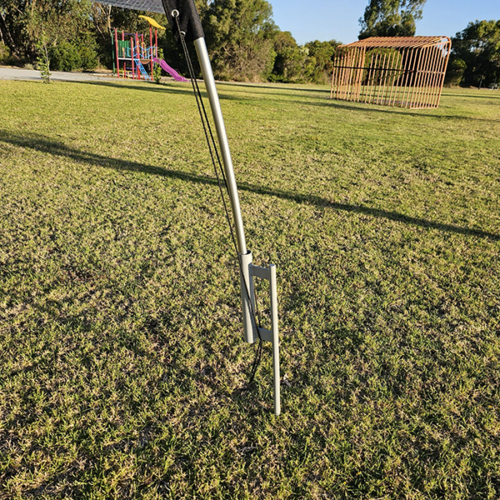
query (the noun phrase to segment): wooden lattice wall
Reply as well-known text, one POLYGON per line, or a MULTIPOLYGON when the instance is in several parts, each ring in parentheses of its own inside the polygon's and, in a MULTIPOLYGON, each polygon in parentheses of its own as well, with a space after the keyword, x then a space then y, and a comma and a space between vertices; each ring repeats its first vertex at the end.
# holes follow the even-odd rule
POLYGON ((439 104, 451 47, 451 40, 447 37, 373 37, 338 47, 333 62, 333 71, 330 98, 351 101, 416 109, 421 108, 437 108, 439 104))

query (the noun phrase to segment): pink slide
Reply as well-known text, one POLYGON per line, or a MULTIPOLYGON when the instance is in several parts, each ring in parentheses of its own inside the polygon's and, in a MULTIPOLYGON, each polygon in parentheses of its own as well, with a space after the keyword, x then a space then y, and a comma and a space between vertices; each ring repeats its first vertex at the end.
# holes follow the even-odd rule
POLYGON ((189 81, 178 73, 166 63, 163 59, 153 58, 153 61, 161 66, 162 69, 173 77, 176 81, 183 82, 189 81))

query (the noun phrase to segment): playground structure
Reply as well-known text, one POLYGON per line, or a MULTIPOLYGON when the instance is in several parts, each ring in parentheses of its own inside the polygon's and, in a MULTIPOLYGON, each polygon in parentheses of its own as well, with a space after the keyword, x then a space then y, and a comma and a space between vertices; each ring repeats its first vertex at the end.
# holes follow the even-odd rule
POLYGON ((439 36, 418 36, 414 37, 372 37, 349 44, 339 46, 334 57, 330 98, 342 100, 416 109, 435 108, 439 106, 445 75, 451 48, 451 38, 439 36))
POLYGON ((145 19, 149 24, 149 46, 145 45, 144 34, 134 33, 128 33, 115 28, 112 39, 113 47, 113 68, 114 72, 118 78, 122 78, 143 79, 149 81, 154 80, 154 64, 160 65, 162 69, 171 75, 175 80, 184 82, 188 80, 180 75, 163 60, 158 58, 158 29, 165 29, 157 23, 154 19, 142 15, 138 17, 145 19))

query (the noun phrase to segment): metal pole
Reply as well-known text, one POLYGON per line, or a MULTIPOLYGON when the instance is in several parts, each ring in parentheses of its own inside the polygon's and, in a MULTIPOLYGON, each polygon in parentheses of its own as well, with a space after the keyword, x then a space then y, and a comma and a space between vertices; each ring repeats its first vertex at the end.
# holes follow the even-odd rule
POLYGON ((271 307, 272 329, 273 361, 274 400, 274 411, 275 415, 280 415, 281 411, 280 402, 280 379, 279 346, 278 319, 277 289, 276 274, 276 266, 272 263, 269 268, 270 272, 270 291, 271 307))
POLYGON ((198 38, 194 43, 201 68, 215 124, 224 166, 234 222, 238 251, 240 255, 242 271, 240 279, 244 334, 245 341, 252 344, 255 340, 251 314, 251 303, 253 303, 253 284, 251 278, 250 268, 252 264, 252 254, 247 250, 238 193, 229 146, 219 99, 205 41, 205 38, 198 38))
POLYGON ((221 108, 206 45, 204 38, 198 38, 194 43, 201 68, 210 104, 218 138, 227 181, 230 200, 233 214, 238 250, 241 255, 245 255, 247 251, 246 243, 237 188, 231 156, 221 108))

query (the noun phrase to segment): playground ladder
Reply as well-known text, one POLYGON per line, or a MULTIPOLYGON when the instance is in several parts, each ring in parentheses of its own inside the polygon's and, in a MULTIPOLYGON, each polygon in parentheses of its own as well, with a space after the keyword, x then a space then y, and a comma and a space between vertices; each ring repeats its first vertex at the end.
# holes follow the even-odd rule
POLYGON ((135 55, 134 58, 135 63, 139 69, 142 75, 145 79, 150 81, 150 77, 146 71, 137 55, 135 55))

